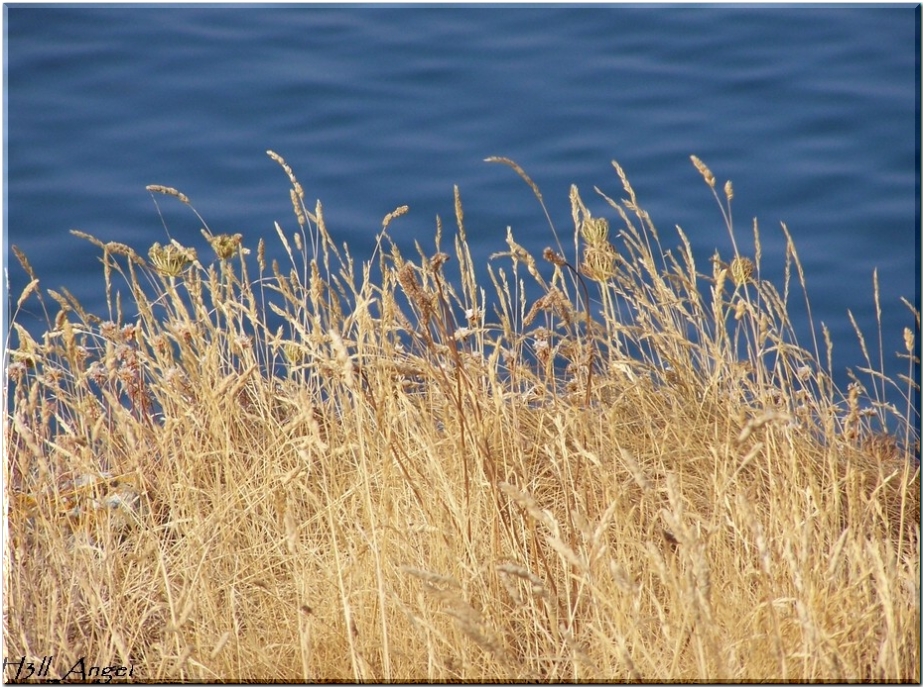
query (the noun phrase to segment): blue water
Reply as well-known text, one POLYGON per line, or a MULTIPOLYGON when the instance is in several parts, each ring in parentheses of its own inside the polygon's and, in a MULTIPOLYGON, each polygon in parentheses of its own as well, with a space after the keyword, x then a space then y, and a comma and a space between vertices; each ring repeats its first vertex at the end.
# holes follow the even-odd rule
MULTIPOLYGON (((261 236, 277 246, 273 222, 294 230, 286 176, 264 153, 271 148, 286 157, 311 199, 322 199, 329 231, 360 259, 369 256, 384 214, 405 203, 412 211, 392 225, 392 235, 407 248, 416 239, 431 250, 436 215, 453 228, 453 184, 459 185, 476 260, 486 265, 490 253, 503 250, 507 225, 537 255, 553 238, 531 190, 507 167, 482 162, 489 155, 513 157, 539 185, 559 232, 570 235, 569 185, 576 182, 591 209, 616 221, 592 186, 620 199, 624 194, 609 161, 619 161, 668 246, 676 245, 675 224, 689 234, 702 272, 716 248, 727 258, 732 250, 719 210, 688 156, 695 153, 736 190, 733 207, 739 247, 750 247, 752 219, 760 221, 764 276, 782 288, 784 247, 780 221, 788 225, 805 268, 814 319, 831 329, 837 383, 847 385, 846 368, 865 365, 846 311, 851 308, 877 358, 872 273, 878 267, 887 373, 906 372, 901 331, 916 324, 899 297, 919 303, 918 59, 920 12, 914 6, 724 7, 361 8, 357 7, 50 7, 6 5, 6 239, 26 252, 46 287, 67 286, 89 310, 105 314, 98 250, 67 233, 72 228, 133 245, 140 253, 170 235, 210 256, 193 213, 173 199, 157 197, 160 214, 145 186, 154 183, 181 189, 215 232, 242 232, 252 248, 261 236)), ((9 280, 14 302, 28 278, 10 255, 9 280)), ((803 345, 811 344, 799 294, 792 311, 803 345)), ((34 301, 20 320, 40 330, 34 301)))

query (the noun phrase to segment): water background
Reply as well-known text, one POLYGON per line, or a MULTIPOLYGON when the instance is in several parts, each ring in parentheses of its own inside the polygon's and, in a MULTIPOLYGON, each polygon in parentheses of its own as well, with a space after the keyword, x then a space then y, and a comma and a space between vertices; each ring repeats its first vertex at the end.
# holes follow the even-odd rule
MULTIPOLYGON (((748 253, 753 218, 758 217, 763 247, 763 276, 782 288, 784 244, 780 221, 789 226, 806 271, 813 317, 831 330, 837 383, 847 386, 846 368, 865 364, 846 310, 851 309, 878 360, 872 273, 878 267, 886 370, 891 376, 907 370, 901 332, 915 323, 899 296, 919 304, 920 10, 914 6, 728 7, 237 7, 56 7, 5 5, 5 239, 25 251, 46 288, 68 287, 92 313, 106 314, 98 249, 68 233, 73 228, 133 246, 140 253, 170 235, 211 259, 194 214, 172 198, 148 194, 146 184, 172 185, 187 195, 214 232, 242 232, 250 248, 261 238, 278 247, 273 223, 295 230, 285 174, 265 153, 273 148, 290 163, 311 201, 322 199, 328 230, 360 259, 369 258, 384 215, 405 203, 412 211, 390 228, 410 258, 415 238, 431 252, 436 215, 453 229, 453 185, 460 186, 469 238, 479 264, 503 248, 507 225, 536 255, 553 240, 543 213, 528 187, 508 167, 482 162, 487 155, 516 159, 539 185, 560 234, 572 235, 568 187, 577 184, 591 209, 619 224, 593 186, 618 199, 625 196, 609 161, 620 162, 668 248, 679 244, 672 227, 680 225, 691 239, 701 273, 716 248, 727 260, 732 250, 718 207, 688 156, 695 153, 712 168, 720 184, 732 179, 738 244, 748 253)), ((795 294, 791 311, 802 345, 811 345, 802 296, 795 294)), ((7 256, 13 302, 29 280, 14 258, 7 256)), ((44 330, 35 301, 17 318, 36 333, 44 330)))

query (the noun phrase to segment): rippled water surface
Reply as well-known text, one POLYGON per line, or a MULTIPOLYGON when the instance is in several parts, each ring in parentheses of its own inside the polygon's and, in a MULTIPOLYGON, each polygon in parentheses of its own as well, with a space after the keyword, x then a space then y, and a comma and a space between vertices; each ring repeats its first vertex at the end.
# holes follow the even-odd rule
MULTIPOLYGON (((6 8, 7 240, 25 251, 47 287, 67 286, 91 310, 104 313, 103 283, 96 248, 68 234, 71 227, 132 245, 142 253, 169 234, 209 255, 194 215, 171 198, 152 198, 144 187, 155 182, 183 190, 215 232, 242 232, 251 247, 262 236, 275 245, 274 221, 294 230, 286 176, 264 151, 275 149, 291 164, 310 198, 323 200, 328 229, 360 258, 369 257, 384 214, 405 203, 412 212, 391 226, 396 240, 411 248, 415 239, 431 249, 436 215, 453 227, 453 184, 460 186, 469 236, 481 264, 503 247, 507 225, 536 253, 553 240, 543 213, 528 187, 507 167, 482 162, 489 155, 513 157, 540 186, 559 232, 570 232, 569 185, 575 182, 594 211, 614 218, 592 187, 623 197, 611 160, 621 163, 668 246, 676 245, 675 224, 690 236, 702 272, 716 248, 727 257, 731 248, 718 208, 688 156, 694 152, 735 187, 734 214, 740 244, 748 245, 754 216, 760 224, 765 276, 783 285, 782 221, 788 224, 805 267, 814 318, 831 328, 838 370, 864 362, 846 311, 850 308, 875 345, 872 270, 878 267, 885 355, 890 374, 908 369, 893 354, 902 348, 902 328, 914 322, 898 297, 916 301, 919 246, 916 98, 917 9, 908 7, 746 7, 340 8, 300 7, 6 8)), ((14 299, 28 280, 14 259, 8 272, 14 299)), ((805 323, 801 297, 793 299, 795 321, 805 323)))

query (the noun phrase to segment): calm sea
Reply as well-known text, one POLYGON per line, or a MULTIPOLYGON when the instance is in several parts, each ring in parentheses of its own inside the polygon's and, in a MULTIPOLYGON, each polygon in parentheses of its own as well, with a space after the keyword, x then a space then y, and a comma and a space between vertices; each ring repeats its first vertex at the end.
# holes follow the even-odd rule
MULTIPOLYGON (((675 224, 689 234, 702 272, 716 248, 727 258, 732 250, 718 208, 688 156, 695 154, 735 187, 734 214, 739 246, 749 246, 753 218, 759 218, 763 248, 763 276, 783 285, 782 221, 790 228, 805 269, 815 323, 831 328, 838 384, 847 385, 846 368, 864 364, 847 312, 850 308, 878 359, 872 272, 878 268, 884 353, 890 375, 908 370, 894 353, 903 350, 902 331, 915 322, 899 297, 919 302, 920 9, 913 5, 722 7, 667 6, 423 7, 88 7, 5 5, 6 91, 6 239, 24 250, 47 287, 66 286, 92 311, 105 313, 103 283, 97 249, 67 233, 72 228, 131 245, 141 252, 170 235, 210 256, 193 213, 173 199, 157 197, 160 213, 145 185, 162 183, 186 193, 214 232, 241 232, 252 248, 262 236, 275 246, 274 221, 294 230, 286 176, 264 153, 271 148, 286 157, 311 199, 322 199, 329 230, 361 259, 370 255, 383 215, 406 203, 411 213, 392 224, 392 234, 413 255, 414 239, 431 250, 436 215, 453 228, 453 185, 459 185, 477 261, 503 249, 506 227, 537 254, 553 240, 543 213, 528 187, 507 167, 482 162, 491 155, 515 159, 539 185, 559 232, 570 232, 569 185, 575 182, 593 211, 616 220, 592 189, 623 197, 611 160, 621 163, 668 246, 676 245, 675 224)), ((801 296, 795 295, 793 313, 802 344, 811 344, 801 296)), ((14 301, 28 278, 9 255, 9 282, 14 301)), ((20 321, 39 330, 35 303, 20 321)))

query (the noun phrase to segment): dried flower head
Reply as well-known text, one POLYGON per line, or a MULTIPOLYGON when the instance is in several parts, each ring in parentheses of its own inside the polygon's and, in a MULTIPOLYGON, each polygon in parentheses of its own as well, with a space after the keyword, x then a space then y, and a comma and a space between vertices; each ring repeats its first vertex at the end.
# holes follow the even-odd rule
POLYGON ((564 257, 549 247, 546 247, 543 252, 543 258, 557 267, 563 267, 567 262, 564 257))
POLYGON ((754 270, 754 263, 749 259, 745 257, 737 257, 730 263, 730 273, 733 281, 738 287, 751 281, 754 270))
POLYGON ((605 242, 602 246, 589 245, 585 248, 583 260, 581 267, 581 272, 588 277, 595 281, 602 282, 610 279, 615 276, 616 272, 615 266, 616 258, 616 254, 612 246, 605 242))
POLYGON ((183 247, 175 241, 163 247, 157 242, 148 250, 148 256, 156 271, 164 276, 171 277, 179 276, 196 258, 195 249, 183 247))
POLYGON ((202 233, 220 260, 226 260, 234 256, 241 246, 243 236, 239 233, 232 235, 227 234, 211 235, 203 228, 202 233))
POLYGON ((581 230, 581 234, 585 242, 592 247, 601 248, 605 246, 607 242, 609 230, 609 226, 608 221, 604 218, 596 218, 588 217, 583 220, 581 230))

